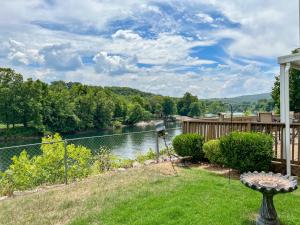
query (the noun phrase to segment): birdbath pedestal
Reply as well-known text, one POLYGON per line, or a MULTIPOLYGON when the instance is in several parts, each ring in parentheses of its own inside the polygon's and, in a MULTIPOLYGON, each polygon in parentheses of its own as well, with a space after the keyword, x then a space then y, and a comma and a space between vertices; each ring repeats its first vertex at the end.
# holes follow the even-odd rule
POLYGON ((297 181, 294 177, 288 176, 284 176, 278 173, 277 174, 271 173, 259 172, 254 172, 250 173, 252 172, 241 174, 240 181, 248 187, 258 191, 262 193, 263 197, 259 215, 256 221, 256 225, 280 225, 280 224, 275 207, 274 208, 273 197, 274 195, 280 193, 285 193, 294 191, 297 187, 297 181))

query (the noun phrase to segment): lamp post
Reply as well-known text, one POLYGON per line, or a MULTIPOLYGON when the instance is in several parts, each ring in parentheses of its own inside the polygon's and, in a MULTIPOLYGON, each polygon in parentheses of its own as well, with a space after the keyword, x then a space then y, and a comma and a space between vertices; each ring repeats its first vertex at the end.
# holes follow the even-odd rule
MULTIPOLYGON (((230 103, 225 102, 225 103, 222 104, 224 105, 228 105, 230 108, 230 135, 233 131, 233 105, 230 103)), ((231 177, 231 169, 229 166, 229 170, 228 177, 229 183, 230 185, 231 177)), ((230 138, 230 151, 232 148, 231 135, 230 138)))

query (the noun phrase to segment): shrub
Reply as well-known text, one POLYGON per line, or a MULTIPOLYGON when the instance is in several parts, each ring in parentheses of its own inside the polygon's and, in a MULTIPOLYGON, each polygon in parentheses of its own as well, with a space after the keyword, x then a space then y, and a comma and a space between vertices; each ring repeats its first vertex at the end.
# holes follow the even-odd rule
POLYGON ((225 136, 220 139, 220 149, 224 158, 226 166, 239 170, 240 172, 255 171, 267 171, 271 165, 273 152, 272 148, 273 142, 271 136, 262 133, 246 132, 234 132, 229 135, 225 136))
POLYGON ((203 145, 204 139, 201 135, 195 134, 182 134, 175 137, 172 144, 173 144, 174 151, 180 156, 192 156, 193 161, 194 160, 201 160, 204 158, 203 145))
POLYGON ((69 144, 71 145, 67 145, 67 150, 68 158, 67 162, 68 170, 68 179, 77 180, 75 179, 80 179, 86 177, 90 174, 90 170, 92 155, 91 150, 83 146, 76 146, 73 144, 69 144))
MULTIPOLYGON (((65 152, 64 145, 61 138, 57 133, 53 137, 43 138, 42 142, 49 142, 52 144, 43 144, 41 147, 42 153, 41 155, 30 158, 25 150, 18 156, 14 156, 12 159, 12 163, 6 171, 0 175, 0 192, 4 195, 12 195, 14 190, 25 190, 46 183, 50 184, 62 182, 65 176, 65 171, 64 156, 65 152)), ((67 171, 68 179, 73 180, 85 177, 90 173, 90 167, 91 151, 83 146, 76 146, 72 144, 67 146, 67 163, 68 169, 67 171)))
POLYGON ((124 159, 117 156, 111 153, 111 150, 105 147, 101 147, 99 150, 99 151, 94 157, 94 161, 91 171, 92 169, 93 173, 101 173, 116 168, 128 168, 132 167, 134 160, 130 159, 124 159))
POLYGON ((224 160, 220 149, 220 140, 211 140, 203 144, 203 150, 205 154, 205 156, 210 162, 214 164, 222 165, 224 164, 224 160))
POLYGON ((0 196, 9 196, 9 197, 13 196, 14 189, 15 189, 11 171, 6 171, 5 173, 1 173, 0 176, 0 196))
MULTIPOLYGON (((65 171, 64 157, 65 151, 64 146, 64 142, 60 142, 63 140, 59 134, 55 134, 53 137, 43 138, 42 141, 43 143, 56 142, 51 144, 44 144, 41 146, 42 154, 33 159, 40 172, 39 176, 42 178, 43 183, 58 183, 64 181, 65 171)), ((81 146, 76 146, 70 143, 67 147, 67 171, 68 179, 73 180, 79 179, 85 177, 89 174, 90 161, 92 157, 91 151, 85 147, 81 146)))
POLYGON ((157 156, 155 151, 151 149, 149 149, 149 151, 144 154, 140 153, 138 153, 136 157, 136 161, 139 161, 137 162, 142 163, 146 161, 147 160, 152 160, 156 159, 157 156))
POLYGON ((8 169, 5 173, 5 177, 10 179, 12 183, 12 186, 18 189, 19 190, 23 190, 34 187, 38 185, 40 181, 39 172, 39 170, 37 166, 33 161, 34 160, 29 158, 26 151, 24 149, 19 156, 14 156, 12 159, 12 163, 8 169))
POLYGON ((114 156, 112 155, 110 150, 108 148, 104 147, 100 147, 99 151, 98 152, 94 157, 94 160, 93 169, 96 173, 98 172, 102 172, 110 170, 112 166, 114 156))
POLYGON ((117 129, 122 127, 123 125, 121 121, 116 120, 112 122, 112 125, 114 129, 117 129))
POLYGON ((160 155, 163 155, 168 156, 174 154, 175 154, 175 152, 172 146, 167 147, 169 148, 164 148, 160 150, 160 155))
POLYGON ((126 159, 118 157, 115 157, 112 164, 112 168, 128 168, 132 167, 134 160, 130 159, 126 159))

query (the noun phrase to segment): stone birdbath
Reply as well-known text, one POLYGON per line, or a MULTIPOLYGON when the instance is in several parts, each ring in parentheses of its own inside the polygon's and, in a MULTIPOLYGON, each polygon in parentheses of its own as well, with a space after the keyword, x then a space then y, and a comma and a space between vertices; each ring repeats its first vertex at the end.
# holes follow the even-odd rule
POLYGON ((271 172, 267 173, 263 172, 249 172, 241 175, 240 179, 242 183, 248 187, 258 191, 262 193, 263 197, 259 215, 256 221, 256 225, 280 225, 279 218, 278 220, 277 213, 273 201, 274 194, 291 192, 297 189, 297 181, 295 177, 289 176, 284 176, 280 173, 275 174, 271 172))

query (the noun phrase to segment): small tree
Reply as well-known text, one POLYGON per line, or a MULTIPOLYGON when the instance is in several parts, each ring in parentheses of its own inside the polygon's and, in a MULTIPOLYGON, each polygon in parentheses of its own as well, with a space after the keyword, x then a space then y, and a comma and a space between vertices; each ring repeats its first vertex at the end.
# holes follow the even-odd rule
POLYGON ((197 97, 192 95, 192 94, 188 92, 186 93, 185 93, 183 97, 178 101, 177 108, 180 115, 186 116, 188 115, 190 111, 190 107, 193 102, 197 102, 198 100, 198 98, 197 97))
POLYGON ((140 104, 136 103, 132 105, 129 109, 128 117, 127 122, 128 123, 130 124, 134 124, 142 120, 143 120, 144 116, 144 110, 140 104))
POLYGON ((11 124, 14 126, 18 122, 17 120, 20 116, 20 98, 22 94, 20 91, 23 80, 23 76, 20 74, 9 68, 0 68, 0 121, 6 124, 7 129, 9 129, 9 125, 11 124))
POLYGON ((191 117, 200 116, 202 113, 200 102, 193 102, 190 107, 190 111, 188 115, 191 117))
POLYGON ((162 111, 165 117, 167 117, 171 115, 173 115, 177 112, 176 111, 175 103, 172 98, 168 97, 164 97, 162 105, 162 111))

